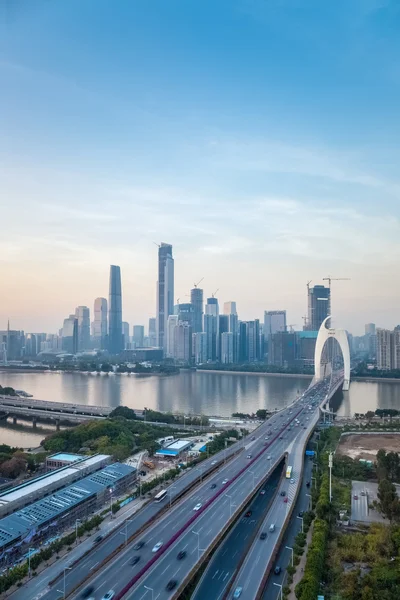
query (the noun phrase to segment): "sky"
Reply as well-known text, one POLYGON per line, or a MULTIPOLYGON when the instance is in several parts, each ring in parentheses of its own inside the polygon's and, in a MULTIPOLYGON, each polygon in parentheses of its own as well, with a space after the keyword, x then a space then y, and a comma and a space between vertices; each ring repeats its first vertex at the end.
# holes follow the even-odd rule
POLYGON ((0 9, 0 282, 0 330, 10 317, 11 328, 55 333, 78 304, 92 307, 96 296, 108 296, 109 264, 121 265, 123 289, 123 318, 131 324, 142 324, 156 314, 157 242, 170 242, 175 250, 175 298, 185 302, 193 284, 202 278, 205 297, 216 291, 220 302, 236 300, 240 319, 262 318, 264 310, 287 309, 288 322, 301 329, 307 305, 306 283, 322 284, 327 276, 351 279, 331 282, 334 323, 360 335, 368 321, 390 329, 399 323, 400 195, 399 159, 400 155, 400 6, 397 0, 213 0, 3 0, 0 9))

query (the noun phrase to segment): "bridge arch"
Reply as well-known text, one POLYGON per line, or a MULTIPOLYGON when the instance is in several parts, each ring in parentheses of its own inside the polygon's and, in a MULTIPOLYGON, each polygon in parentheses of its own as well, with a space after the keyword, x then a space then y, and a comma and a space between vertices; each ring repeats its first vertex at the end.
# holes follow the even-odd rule
POLYGON ((322 375, 321 360, 324 347, 328 339, 333 338, 336 340, 340 347, 343 356, 344 368, 344 375, 343 390, 346 391, 349 389, 350 381, 350 353, 347 335, 346 331, 343 329, 338 329, 327 327, 327 323, 330 319, 329 315, 323 322, 319 330, 316 342, 314 359, 315 367, 315 380, 322 380, 322 375))

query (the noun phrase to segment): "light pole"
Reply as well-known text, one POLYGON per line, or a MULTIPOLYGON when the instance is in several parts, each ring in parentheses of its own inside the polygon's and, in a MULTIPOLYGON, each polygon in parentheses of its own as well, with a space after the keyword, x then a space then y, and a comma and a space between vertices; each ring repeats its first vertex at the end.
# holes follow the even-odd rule
MULTIPOLYGON (((172 496, 170 492, 169 494, 169 503, 171 509, 172 496)), ((177 488, 176 487, 175 485, 172 485, 168 487, 169 491, 169 492, 173 489, 177 488)))
POLYGON ((192 533, 196 535, 197 535, 197 542, 198 558, 198 562, 200 559, 200 551, 199 540, 200 532, 195 532, 197 531, 192 530, 192 533))
POLYGON ((224 458, 224 464, 226 464, 226 455, 227 445, 227 441, 225 438, 225 443, 224 458))
POLYGON ((232 505, 232 496, 227 494, 224 495, 228 498, 229 498, 230 504, 230 519, 232 516, 232 506, 236 506, 234 505, 232 505))
POLYGON ((28 579, 30 579, 31 573, 30 561, 31 557, 31 551, 34 551, 34 548, 30 548, 29 546, 28 551, 28 579))
POLYGON ((196 468, 194 469, 200 473, 200 482, 202 482, 202 480, 203 470, 198 468, 196 468))
POLYGON ((328 464, 329 468, 329 492, 330 502, 332 502, 332 476, 333 458, 333 454, 331 451, 329 454, 329 460, 328 464))
POLYGON ((286 546, 285 547, 285 548, 291 551, 291 565, 293 568, 294 564, 294 549, 292 547, 286 546))
POLYGON ((312 481, 314 481, 314 488, 316 488, 316 477, 311 477, 312 481))
POLYGON ((76 546, 78 542, 78 523, 81 524, 81 520, 80 519, 76 519, 75 524, 76 541, 76 546))
POLYGON ((152 596, 152 600, 154 600, 154 589, 145 585, 144 584, 144 588, 147 590, 151 591, 152 596))
POLYGON ((279 596, 281 600, 283 600, 283 594, 282 590, 283 586, 280 584, 273 582, 274 585, 280 588, 280 593, 279 591, 278 598, 279 596))
POLYGON ((304 521, 303 517, 297 516, 297 518, 301 520, 302 525, 301 532, 304 533, 304 521))
POLYGON ((113 489, 111 488, 109 489, 110 493, 110 515, 111 521, 113 518, 112 508, 113 494, 113 489))
POLYGON ((56 591, 63 594, 63 598, 65 599, 66 595, 66 571, 68 570, 72 570, 72 567, 64 567, 63 572, 64 570, 63 581, 64 585, 63 586, 63 590, 58 590, 56 591))
POLYGON ((309 510, 313 509, 312 508, 312 498, 311 494, 306 494, 307 497, 309 497, 309 510))
POLYGON ((256 476, 254 472, 249 470, 248 473, 252 475, 253 477, 253 490, 255 486, 255 478, 256 476))
POLYGON ((125 535, 125 547, 127 544, 127 531, 128 523, 132 522, 132 520, 127 520, 125 523, 125 531, 122 531, 118 532, 122 535, 125 535))

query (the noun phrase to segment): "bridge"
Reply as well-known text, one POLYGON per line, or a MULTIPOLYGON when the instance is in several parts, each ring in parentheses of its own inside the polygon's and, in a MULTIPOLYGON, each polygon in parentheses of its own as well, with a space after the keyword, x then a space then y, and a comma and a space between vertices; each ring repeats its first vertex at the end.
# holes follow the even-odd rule
MULTIPOLYGON (((150 502, 75 564, 68 564, 68 572, 63 571, 63 564, 59 562, 60 578, 65 577, 65 597, 77 599, 88 586, 104 595, 109 588, 115 591, 115 600, 160 600, 177 598, 213 549, 219 545, 226 531, 241 516, 251 500, 265 484, 274 469, 282 459, 290 460, 293 467, 293 483, 282 478, 278 492, 267 513, 263 527, 272 521, 275 525, 274 535, 270 534, 262 547, 257 535, 247 552, 249 559, 241 565, 236 565, 219 597, 223 598, 239 584, 243 589, 241 597, 248 599, 261 598, 266 581, 298 494, 302 475, 305 447, 324 411, 329 411, 329 401, 339 388, 346 383, 347 366, 345 356, 345 369, 324 379, 318 367, 314 379, 307 391, 260 426, 251 437, 243 440, 241 448, 231 447, 231 459, 226 463, 221 453, 201 463, 200 468, 188 470, 177 482, 167 488, 167 499, 162 503, 150 502), (283 503, 279 491, 285 491, 289 502, 283 503), (137 564, 130 564, 135 553, 139 558, 137 564), (169 580, 173 580, 175 588, 167 589, 169 580), (178 555, 182 551, 183 559, 178 561, 178 555)), ((61 580, 50 586, 47 578, 39 576, 36 581, 42 600, 58 600, 61 580)), ((14 600, 23 600, 26 589, 22 588, 13 595, 14 600)), ((318 354, 323 351, 317 340, 318 354)), ((336 336, 331 332, 328 337, 336 336)))

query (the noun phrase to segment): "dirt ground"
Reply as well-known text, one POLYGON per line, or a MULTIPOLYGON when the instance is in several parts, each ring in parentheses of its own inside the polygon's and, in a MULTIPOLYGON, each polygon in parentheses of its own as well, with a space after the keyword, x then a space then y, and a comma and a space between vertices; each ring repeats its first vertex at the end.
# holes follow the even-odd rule
POLYGON ((346 455, 354 459, 358 459, 375 460, 375 457, 379 449, 384 449, 388 452, 393 451, 400 452, 400 434, 389 434, 355 434, 344 436, 342 437, 337 451, 339 454, 346 455))

